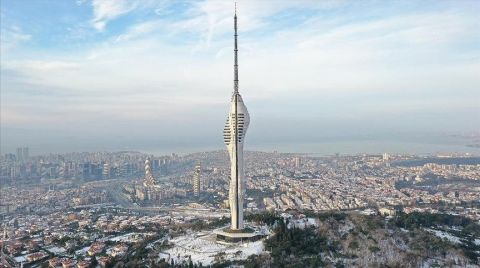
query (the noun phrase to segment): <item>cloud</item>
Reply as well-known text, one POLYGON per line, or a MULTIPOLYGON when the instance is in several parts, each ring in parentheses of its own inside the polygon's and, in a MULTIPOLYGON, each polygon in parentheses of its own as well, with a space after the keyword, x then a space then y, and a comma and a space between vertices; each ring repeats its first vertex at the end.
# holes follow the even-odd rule
MULTIPOLYGON (((444 77, 455 78, 464 91, 470 89, 475 79, 472 75, 478 68, 478 64, 469 62, 468 52, 461 58, 459 54, 447 53, 458 40, 467 40, 476 36, 470 19, 451 13, 436 14, 419 14, 407 16, 396 16, 352 23, 340 23, 327 28, 318 26, 327 23, 323 20, 296 28, 279 29, 270 35, 259 37, 248 37, 249 30, 240 39, 241 84, 253 98, 266 98, 272 94, 288 96, 294 87, 296 92, 319 96, 336 92, 415 91, 427 88, 446 88, 450 83, 439 82, 444 77), (448 28, 443 21, 443 17, 448 19, 453 26, 448 28), (249 93, 248 88, 256 89, 249 93)), ((219 34, 195 54, 185 53, 198 48, 198 43, 185 41, 178 43, 172 34, 189 34, 202 29, 209 34, 207 18, 202 11, 180 21, 151 20, 133 25, 124 33, 68 60, 30 61, 18 63, 13 67, 47 86, 62 87, 77 91, 126 92, 137 84, 147 88, 165 88, 158 93, 163 95, 165 89, 175 87, 175 93, 168 92, 169 95, 190 93, 192 98, 203 95, 193 89, 197 83, 212 91, 218 93, 230 86, 231 66, 231 36, 219 34), (94 88, 89 84, 93 77, 96 82, 94 88)), ((221 16, 222 12, 218 12, 218 21, 229 20, 229 28, 221 31, 232 32, 231 12, 221 16)), ((267 18, 257 17, 258 25, 267 23, 267 18)), ((205 40, 199 35, 202 45, 205 40)))
POLYGON ((34 61, 26 61, 20 64, 21 68, 25 68, 30 69, 41 71, 58 70, 66 70, 80 67, 77 63, 64 61, 38 61, 32 60, 34 61))
POLYGON ((92 3, 94 17, 91 22, 94 28, 100 31, 104 30, 108 22, 137 8, 139 3, 138 1, 128 0, 93 0, 92 3))
POLYGON ((144 22, 136 24, 128 28, 126 32, 121 34, 115 38, 115 42, 119 42, 126 41, 136 38, 141 37, 147 34, 149 34, 155 31, 158 31, 161 27, 165 25, 162 20, 152 20, 150 21, 144 22))
POLYGON ((19 26, 13 25, 9 27, 1 27, 1 51, 2 55, 15 48, 22 43, 29 41, 32 37, 31 35, 24 32, 19 26))
POLYGON ((76 0, 75 3, 79 6, 80 6, 87 2, 89 0, 76 0))

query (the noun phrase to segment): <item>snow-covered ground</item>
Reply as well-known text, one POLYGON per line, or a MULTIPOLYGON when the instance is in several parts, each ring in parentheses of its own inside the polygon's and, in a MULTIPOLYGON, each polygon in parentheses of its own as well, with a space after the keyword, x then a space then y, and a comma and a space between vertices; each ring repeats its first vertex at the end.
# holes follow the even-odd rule
POLYGON ((288 227, 289 229, 293 227, 301 229, 306 229, 304 228, 312 226, 316 226, 318 225, 315 219, 313 218, 304 218, 300 219, 290 220, 288 227))
POLYGON ((132 243, 140 241, 139 236, 143 234, 139 233, 137 233, 131 232, 133 233, 129 233, 122 235, 110 238, 108 240, 115 242, 130 242, 132 243))
POLYGON ((216 242, 214 233, 210 233, 203 236, 198 236, 198 234, 191 234, 175 238, 169 241, 174 244, 174 247, 167 250, 159 255, 160 258, 165 258, 169 263, 171 258, 177 263, 188 262, 189 256, 194 264, 202 263, 202 265, 210 265, 217 261, 224 260, 243 260, 254 254, 258 255, 264 251, 264 246, 261 240, 253 242, 237 243, 228 243, 216 242))
POLYGON ((85 247, 81 249, 76 251, 75 254, 80 256, 84 256, 86 255, 88 250, 89 250, 90 246, 86 246, 88 247, 85 247))
POLYGON ((449 241, 456 244, 461 244, 460 238, 453 235, 447 232, 433 229, 427 228, 424 229, 434 234, 438 237, 443 238, 441 239, 445 238, 449 241))
POLYGON ((62 254, 66 252, 66 249, 62 247, 58 247, 54 246, 53 247, 45 248, 47 250, 50 252, 51 252, 57 255, 60 254, 62 254))
POLYGON ((168 240, 168 237, 163 237, 159 239, 149 243, 146 247, 148 249, 152 248, 155 244, 160 243, 161 243, 166 240, 168 240))
POLYGON ((361 210, 357 210, 355 211, 359 211, 360 214, 367 215, 376 215, 377 212, 374 210, 369 208, 367 209, 361 210))
POLYGON ((27 262, 26 257, 26 255, 22 256, 14 257, 15 262, 19 263, 26 262, 27 262))

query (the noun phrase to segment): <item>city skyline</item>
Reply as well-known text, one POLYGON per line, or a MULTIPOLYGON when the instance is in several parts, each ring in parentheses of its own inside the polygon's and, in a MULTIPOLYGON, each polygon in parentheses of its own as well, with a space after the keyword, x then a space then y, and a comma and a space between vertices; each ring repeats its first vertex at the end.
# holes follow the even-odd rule
MULTIPOLYGON (((127 1, 25 2, 3 1, 1 8, 2 31, 1 84, 1 153, 14 152, 17 147, 30 147, 32 155, 52 152, 118 150, 198 151, 202 148, 223 148, 217 131, 223 124, 224 99, 229 95, 225 90, 230 71, 229 19, 233 2, 197 1, 168 2, 146 1, 140 3, 127 1), (206 119, 200 125, 192 114, 206 119)), ((391 2, 380 6, 374 2, 302 1, 294 5, 289 1, 242 1, 238 3, 241 12, 243 65, 244 93, 248 98, 250 111, 256 115, 249 137, 249 149, 266 148, 272 150, 279 145, 298 142, 313 143, 325 140, 371 141, 380 145, 382 138, 398 141, 415 141, 419 136, 428 141, 431 134, 450 134, 478 132, 478 119, 472 116, 479 111, 478 96, 479 49, 478 22, 475 12, 479 4, 474 1, 391 2)), ((378 151, 391 151, 391 146, 379 146, 378 151)))

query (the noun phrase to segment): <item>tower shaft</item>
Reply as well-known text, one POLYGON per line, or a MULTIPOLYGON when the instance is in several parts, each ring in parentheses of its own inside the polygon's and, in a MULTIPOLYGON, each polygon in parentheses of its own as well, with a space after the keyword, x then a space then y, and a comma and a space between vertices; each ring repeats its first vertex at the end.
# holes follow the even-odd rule
POLYGON ((243 147, 244 139, 249 123, 249 115, 246 107, 239 92, 238 67, 237 15, 235 11, 234 22, 234 88, 233 95, 231 100, 230 109, 224 129, 224 141, 227 147, 229 153, 231 166, 231 176, 229 192, 229 199, 231 214, 231 229, 236 230, 240 230, 244 228, 243 219, 243 204, 245 192, 244 164, 243 157, 243 147))

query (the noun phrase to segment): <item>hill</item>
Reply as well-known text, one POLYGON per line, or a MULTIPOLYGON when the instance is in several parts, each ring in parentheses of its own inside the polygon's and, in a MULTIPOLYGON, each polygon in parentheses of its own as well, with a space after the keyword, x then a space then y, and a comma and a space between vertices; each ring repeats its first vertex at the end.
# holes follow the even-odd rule
MULTIPOLYGON (((252 256, 246 261, 235 263, 250 267, 390 267, 479 267, 480 249, 480 225, 469 219, 453 215, 421 213, 399 214, 393 217, 385 217, 377 215, 365 215, 357 213, 324 213, 318 214, 306 212, 302 213, 295 212, 290 215, 262 214, 248 216, 250 220, 272 225, 276 233, 265 241, 266 254, 252 256)), ((225 267, 234 263, 226 262, 215 267, 225 267)))

